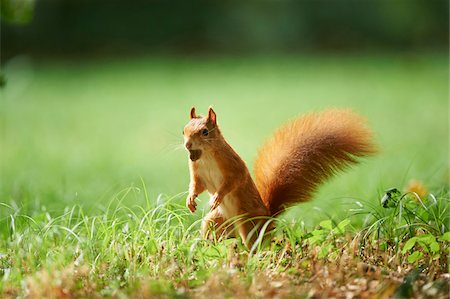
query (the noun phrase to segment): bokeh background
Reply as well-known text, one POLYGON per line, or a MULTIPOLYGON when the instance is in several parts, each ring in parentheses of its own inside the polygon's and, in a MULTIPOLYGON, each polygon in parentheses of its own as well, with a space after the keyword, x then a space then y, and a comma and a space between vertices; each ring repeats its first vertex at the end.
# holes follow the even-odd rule
MULTIPOLYGON (((1 166, 0 201, 22 207, 24 211, 42 210, 57 211, 76 203, 92 209, 104 206, 127 186, 146 187, 150 197, 156 200, 159 194, 174 196, 188 190, 187 155, 181 146, 181 129, 187 121, 190 107, 194 105, 203 113, 211 104, 216 110, 224 135, 251 167, 258 147, 277 126, 296 115, 329 107, 349 107, 366 116, 373 130, 380 149, 379 155, 335 178, 320 189, 314 201, 292 209, 287 217, 302 217, 306 222, 348 213, 356 200, 377 201, 382 191, 390 187, 405 188, 411 179, 421 180, 433 193, 448 188, 448 0, 310 1, 176 1, 1 0, 1 166)), ((127 196, 125 204, 140 204, 138 194, 135 200, 127 196)))

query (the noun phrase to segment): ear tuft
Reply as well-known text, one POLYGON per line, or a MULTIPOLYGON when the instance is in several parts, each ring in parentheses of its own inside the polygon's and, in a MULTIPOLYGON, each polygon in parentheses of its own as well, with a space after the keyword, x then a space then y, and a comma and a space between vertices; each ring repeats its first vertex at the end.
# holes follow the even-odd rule
POLYGON ((216 114, 212 107, 210 105, 208 112, 208 120, 214 125, 216 125, 217 121, 216 118, 216 114))
POLYGON ((197 118, 196 111, 195 112, 195 107, 193 106, 190 111, 190 119, 197 118))

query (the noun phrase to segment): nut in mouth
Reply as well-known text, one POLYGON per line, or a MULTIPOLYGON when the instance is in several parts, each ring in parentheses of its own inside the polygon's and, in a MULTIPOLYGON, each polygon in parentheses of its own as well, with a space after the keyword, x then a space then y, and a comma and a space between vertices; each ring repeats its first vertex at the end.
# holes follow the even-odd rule
POLYGON ((189 157, 191 161, 195 161, 197 160, 201 157, 202 151, 200 150, 189 150, 189 157))

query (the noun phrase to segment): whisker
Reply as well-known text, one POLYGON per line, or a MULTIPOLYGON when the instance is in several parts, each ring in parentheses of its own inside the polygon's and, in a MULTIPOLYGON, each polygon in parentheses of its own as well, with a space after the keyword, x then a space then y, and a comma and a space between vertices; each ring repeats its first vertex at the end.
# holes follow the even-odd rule
POLYGON ((175 143, 177 144, 169 144, 165 147, 167 151, 168 150, 169 150, 173 152, 175 151, 184 149, 184 144, 180 143, 175 143))

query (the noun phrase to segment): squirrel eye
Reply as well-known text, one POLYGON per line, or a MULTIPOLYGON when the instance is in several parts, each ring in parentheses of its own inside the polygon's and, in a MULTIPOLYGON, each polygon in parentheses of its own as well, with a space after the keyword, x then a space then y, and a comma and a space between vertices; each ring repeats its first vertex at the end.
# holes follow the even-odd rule
POLYGON ((204 136, 208 136, 209 133, 208 129, 203 129, 202 134, 204 136))

